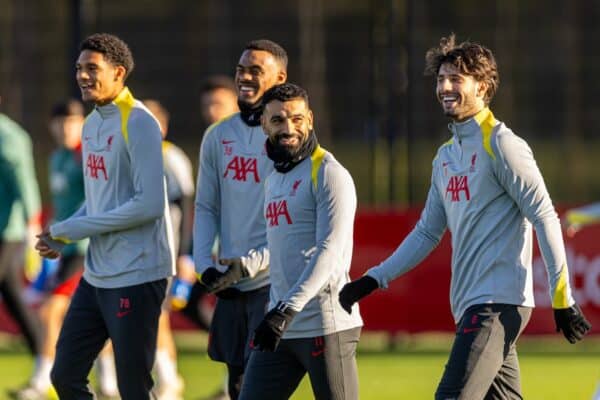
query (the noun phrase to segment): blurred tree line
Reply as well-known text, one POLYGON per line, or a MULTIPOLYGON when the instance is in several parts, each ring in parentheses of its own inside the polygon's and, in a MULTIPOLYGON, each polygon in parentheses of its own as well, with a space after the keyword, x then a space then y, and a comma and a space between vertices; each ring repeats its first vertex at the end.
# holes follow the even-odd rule
POLYGON ((88 34, 102 30, 117 34, 130 44, 137 64, 128 84, 138 98, 151 97, 162 101, 172 115, 170 139, 179 144, 195 161, 204 128, 199 117, 199 88, 204 78, 215 73, 233 74, 241 49, 248 40, 266 37, 285 46, 290 57, 289 80, 307 87, 316 118, 316 129, 319 140, 349 168, 356 181, 361 206, 405 206, 423 203, 430 178, 432 156, 448 135, 446 122, 434 97, 434 81, 423 76, 424 52, 442 37, 454 31, 460 40, 480 41, 496 54, 502 83, 491 108, 500 119, 531 144, 556 203, 581 203, 600 199, 599 152, 600 103, 594 99, 599 88, 600 57, 593 52, 600 37, 600 1, 519 0, 453 0, 442 2, 431 0, 258 0, 247 3, 233 0, 154 0, 150 1, 72 0, 0 0, 0 110, 22 123, 34 139, 39 180, 46 194, 46 159, 53 146, 45 125, 53 102, 79 93, 74 81, 74 66, 79 41, 88 34))

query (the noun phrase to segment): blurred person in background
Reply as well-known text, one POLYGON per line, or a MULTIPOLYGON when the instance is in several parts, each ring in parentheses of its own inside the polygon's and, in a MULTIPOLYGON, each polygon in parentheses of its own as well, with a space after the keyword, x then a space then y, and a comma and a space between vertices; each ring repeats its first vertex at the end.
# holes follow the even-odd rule
POLYGON ((176 250, 176 278, 170 282, 169 296, 165 299, 159 321, 156 357, 154 368, 156 373, 157 383, 155 391, 158 400, 178 400, 183 398, 184 382, 177 369, 177 354, 169 319, 169 310, 181 308, 181 302, 185 302, 192 285, 197 280, 191 255, 191 247, 193 216, 194 182, 191 163, 189 159, 180 148, 165 139, 168 133, 170 115, 159 101, 147 98, 143 103, 159 122, 163 139, 162 150, 168 202, 172 224, 174 245, 176 250))
POLYGON ((202 84, 200 88, 200 106, 201 116, 205 124, 208 126, 239 111, 237 100, 237 94, 234 81, 231 77, 224 75, 214 75, 207 78, 202 84))
POLYGON ((355 355, 362 324, 359 308, 355 304, 352 314, 348 314, 337 301, 339 291, 348 282, 353 246, 353 231, 357 202, 355 186, 351 175, 331 154, 320 146, 313 128, 313 114, 310 109, 308 95, 304 89, 290 82, 272 88, 263 95, 264 110, 261 118, 263 129, 268 136, 265 144, 268 156, 274 163, 275 171, 266 179, 264 210, 267 221, 267 235, 270 258, 269 272, 271 285, 269 311, 254 333, 253 347, 239 399, 286 399, 290 397, 304 376, 308 374, 315 399, 358 399, 358 375, 355 355))
POLYGON ((35 173, 32 143, 27 132, 7 115, 0 113, 0 295, 9 313, 17 323, 26 341, 30 353, 35 356, 40 353, 41 343, 41 334, 40 323, 36 315, 27 305, 22 296, 26 247, 33 247, 36 233, 41 230, 41 210, 39 188, 35 173))
MULTIPOLYGON (((566 233, 569 238, 574 238, 578 233, 584 227, 600 223, 600 203, 594 203, 567 210, 565 214, 566 233)), ((592 396, 592 400, 600 400, 600 381, 596 388, 594 395, 592 396)))
MULTIPOLYGON (((202 118, 202 123, 207 127, 239 111, 237 103, 237 94, 235 88, 235 83, 231 77, 224 75, 214 75, 209 77, 201 83, 200 94, 200 114, 202 118)), ((187 300, 181 302, 182 307, 180 311, 201 329, 209 330, 210 324, 214 310, 214 304, 207 294, 205 286, 196 281, 189 290, 189 296, 187 300)), ((218 236, 213 247, 213 253, 218 253, 218 236)))
MULTIPOLYGON (((56 272, 45 278, 46 282, 43 289, 49 292, 49 296, 44 300, 39 310, 43 328, 43 335, 41 347, 41 353, 37 355, 34 372, 27 385, 12 394, 14 399, 25 400, 44 399, 55 396, 50 379, 50 373, 55 357, 55 347, 64 317, 72 296, 82 275, 84 258, 89 241, 83 240, 64 246, 56 272)), ((52 109, 49 122, 49 130, 58 147, 51 155, 49 165, 49 186, 52 198, 53 221, 61 221, 68 218, 82 205, 84 198, 84 189, 81 150, 81 133, 85 117, 82 103, 77 100, 72 99, 55 104, 52 109)), ((110 398, 118 395, 114 362, 111 346, 107 345, 106 349, 101 352, 96 362, 96 374, 101 398, 110 398)))
POLYGON ((82 133, 82 158, 84 162, 84 183, 85 199, 82 207, 67 219, 53 224, 41 233, 36 247, 42 257, 57 258, 67 242, 91 238, 86 255, 83 276, 78 285, 64 320, 57 344, 55 361, 51 373, 51 380, 61 399, 90 399, 94 397, 88 386, 88 375, 94 360, 109 337, 113 344, 119 392, 122 398, 143 400, 152 398, 153 381, 151 373, 156 351, 158 321, 166 291, 167 278, 174 274, 173 248, 163 166, 162 139, 159 124, 142 103, 135 99, 124 83, 134 68, 133 56, 127 44, 113 34, 97 33, 88 37, 82 42, 76 66, 76 78, 84 101, 95 104, 85 121, 82 133))
POLYGON ((589 225, 600 223, 600 203, 592 203, 584 206, 567 210, 565 217, 565 221, 567 225, 566 230, 568 237, 574 237, 579 230, 589 225))
POLYGON ((532 263, 532 224, 547 268, 551 300, 556 326, 571 344, 581 340, 591 327, 573 298, 560 223, 533 154, 527 143, 494 117, 488 107, 499 85, 499 76, 495 59, 491 51, 480 44, 468 42, 456 44, 455 37, 441 38, 439 47, 431 48, 426 55, 426 73, 437 78, 436 95, 445 115, 451 119, 449 126, 452 137, 440 147, 434 160, 431 184, 424 209, 416 226, 390 257, 358 279, 346 285, 340 294, 340 303, 351 313, 351 305, 378 288, 386 288, 391 281, 412 269, 435 248, 448 227, 452 238, 452 273, 450 295, 451 307, 456 325, 456 333, 451 353, 435 395, 435 399, 522 399, 516 342, 529 321, 534 305, 532 263))
POLYGON ((265 134, 260 125, 262 110, 261 99, 266 90, 285 81, 287 77, 287 55, 284 49, 272 41, 263 39, 250 42, 244 48, 236 68, 235 80, 239 107, 241 111, 210 126, 203 137, 201 147, 195 206, 194 237, 193 255, 196 271, 209 292, 217 294, 218 299, 210 330, 208 354, 213 360, 226 363, 229 375, 229 395, 234 400, 238 397, 246 364, 250 353, 252 334, 264 316, 269 294, 269 279, 268 275, 269 253, 267 248, 265 219, 263 214, 264 192, 264 180, 273 170, 273 164, 265 154, 265 134), (218 264, 213 259, 213 247, 217 235, 220 241, 218 264))

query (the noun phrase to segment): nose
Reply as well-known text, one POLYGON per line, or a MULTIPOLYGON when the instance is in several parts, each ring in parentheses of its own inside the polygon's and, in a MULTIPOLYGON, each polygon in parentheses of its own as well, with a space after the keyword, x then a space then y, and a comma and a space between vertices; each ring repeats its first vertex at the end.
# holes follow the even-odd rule
POLYGON ((76 71, 76 79, 79 80, 87 79, 89 78, 89 74, 85 71, 83 69, 79 69, 77 70, 76 71))
POLYGON ((237 77, 238 81, 251 81, 252 79, 252 74, 247 70, 242 70, 237 72, 237 77))
POLYGON ((438 88, 438 91, 441 92, 448 91, 452 89, 452 85, 449 79, 447 78, 442 78, 440 79, 439 79, 437 84, 438 88))
POLYGON ((292 134, 295 130, 295 126, 293 122, 290 118, 289 118, 285 120, 285 127, 286 133, 292 134))

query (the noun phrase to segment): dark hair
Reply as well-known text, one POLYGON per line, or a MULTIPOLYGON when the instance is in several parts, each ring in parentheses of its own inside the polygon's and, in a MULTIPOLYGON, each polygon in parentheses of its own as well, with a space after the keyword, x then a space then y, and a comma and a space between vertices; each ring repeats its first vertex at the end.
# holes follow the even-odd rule
POLYGON ((73 99, 67 99, 69 100, 59 102, 54 104, 51 110, 51 114, 50 115, 52 118, 57 117, 80 116, 84 116, 84 108, 81 102, 77 100, 73 99))
POLYGON ((479 44, 466 41, 457 45, 455 41, 455 35, 453 33, 448 37, 441 37, 439 47, 434 47, 428 50, 425 57, 426 61, 425 71, 425 75, 436 76, 442 64, 448 63, 454 66, 464 74, 469 75, 477 80, 486 84, 487 88, 484 98, 485 103, 488 104, 494 96, 498 88, 500 81, 496 62, 493 53, 487 48, 479 44))
POLYGON ((126 71, 125 78, 127 78, 134 68, 134 62, 132 54, 127 44, 121 39, 114 35, 106 33, 96 33, 86 38, 80 45, 80 51, 87 50, 95 51, 103 54, 107 61, 116 66, 123 66, 126 71))
POLYGON ((273 55, 276 60, 280 63, 284 70, 288 69, 287 68, 288 62, 288 57, 286 51, 278 44, 270 40, 266 39, 257 39, 259 40, 254 40, 246 44, 243 50, 254 50, 265 51, 273 55))
POLYGON ((295 84, 291 83, 284 83, 282 84, 276 85, 271 88, 265 92, 262 98, 262 105, 265 106, 270 102, 276 100, 283 102, 295 99, 303 99, 307 107, 309 106, 309 102, 308 95, 305 89, 295 84))
POLYGON ((235 84, 232 78, 228 76, 224 75, 214 75, 209 77, 203 81, 200 87, 200 95, 219 89, 225 89, 230 91, 236 94, 236 89, 235 84))

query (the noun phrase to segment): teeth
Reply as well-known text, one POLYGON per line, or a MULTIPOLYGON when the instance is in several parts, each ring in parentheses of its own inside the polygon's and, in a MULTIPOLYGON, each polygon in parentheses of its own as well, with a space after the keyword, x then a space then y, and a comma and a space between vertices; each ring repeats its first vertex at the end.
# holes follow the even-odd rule
POLYGON ((240 86, 240 90, 245 91, 250 91, 254 90, 254 88, 249 86, 240 86))
POLYGON ((442 96, 442 100, 445 101, 455 101, 459 98, 456 96, 442 96))

